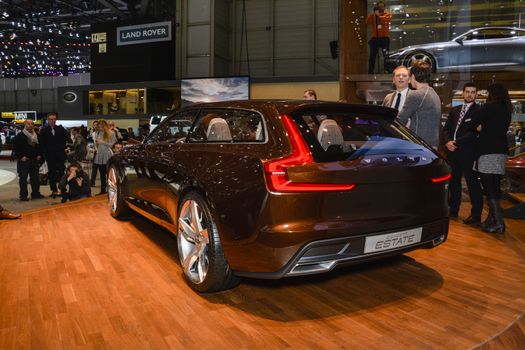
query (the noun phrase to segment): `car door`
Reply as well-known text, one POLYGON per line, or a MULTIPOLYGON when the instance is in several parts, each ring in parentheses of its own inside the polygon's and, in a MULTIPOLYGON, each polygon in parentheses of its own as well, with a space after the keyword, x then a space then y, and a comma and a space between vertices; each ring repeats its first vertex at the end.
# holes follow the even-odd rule
POLYGON ((188 134, 198 112, 197 108, 181 111, 167 119, 158 127, 159 131, 157 141, 149 147, 148 151, 150 156, 149 163, 152 170, 151 178, 153 179, 155 191, 154 198, 162 201, 159 205, 162 209, 163 213, 162 217, 163 225, 173 232, 176 230, 176 221, 179 197, 185 181, 185 163, 181 162, 181 149, 186 141, 188 134))
POLYGON ((460 42, 461 46, 459 55, 457 57, 457 68, 475 69, 483 66, 485 50, 484 35, 482 30, 474 30, 463 37, 460 42))
POLYGON ((253 227, 258 207, 266 193, 264 182, 264 174, 261 164, 261 159, 267 158, 267 140, 265 122, 262 114, 257 111, 238 108, 207 108, 201 110, 200 114, 191 130, 187 140, 182 146, 179 153, 180 168, 184 175, 187 186, 204 194, 212 210, 212 214, 218 218, 217 223, 224 235, 236 232, 248 232, 253 227), (231 202, 243 203, 239 206, 232 206, 231 202), (232 208, 242 208, 242 214, 235 210, 232 208))
POLYGON ((516 31, 508 28, 489 28, 484 31, 485 37, 485 42, 484 69, 502 69, 512 65, 519 65, 523 58, 524 57, 523 48, 519 49, 519 37, 516 31))
POLYGON ((165 128, 157 127, 146 139, 143 144, 137 146, 133 146, 128 152, 126 171, 127 200, 133 205, 158 219, 165 220, 166 216, 165 211, 166 202, 165 187, 163 184, 163 170, 158 160, 165 145, 165 128))

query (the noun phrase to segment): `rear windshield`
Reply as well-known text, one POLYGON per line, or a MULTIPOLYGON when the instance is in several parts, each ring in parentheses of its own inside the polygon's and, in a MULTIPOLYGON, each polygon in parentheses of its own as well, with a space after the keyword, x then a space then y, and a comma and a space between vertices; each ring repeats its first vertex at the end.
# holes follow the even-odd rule
POLYGON ((386 120, 375 118, 371 116, 345 113, 334 113, 322 114, 304 112, 293 117, 302 133, 303 137, 309 146, 316 161, 333 161, 354 160, 364 156, 396 155, 422 157, 426 160, 425 163, 430 162, 438 156, 426 147, 420 139, 413 135, 405 128, 396 123, 392 123, 386 120))

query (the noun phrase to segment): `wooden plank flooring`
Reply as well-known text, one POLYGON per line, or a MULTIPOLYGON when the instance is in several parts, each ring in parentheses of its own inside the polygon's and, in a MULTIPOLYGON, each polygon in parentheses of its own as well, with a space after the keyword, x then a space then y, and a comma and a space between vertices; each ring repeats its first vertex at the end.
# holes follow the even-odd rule
MULTIPOLYGON (((341 269, 329 274, 275 281, 247 280, 233 290, 211 295, 197 295, 185 285, 177 259, 176 239, 159 227, 138 216, 122 221, 113 220, 107 213, 106 202, 99 197, 77 205, 73 203, 27 214, 20 221, 0 221, 0 349, 240 349, 244 348, 293 349, 467 349, 483 345, 490 338, 498 335, 522 315, 525 309, 525 256, 523 246, 509 235, 489 235, 453 220, 448 241, 437 249, 415 252, 383 262, 341 269)), ((523 222, 507 220, 509 230, 523 231, 523 222)), ((510 344, 525 348, 525 339, 514 339, 510 344)))

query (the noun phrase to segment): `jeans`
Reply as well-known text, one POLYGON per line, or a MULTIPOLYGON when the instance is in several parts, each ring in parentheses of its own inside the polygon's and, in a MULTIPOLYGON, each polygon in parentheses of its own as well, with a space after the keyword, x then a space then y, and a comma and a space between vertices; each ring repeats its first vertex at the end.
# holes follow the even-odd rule
POLYGON ((389 37, 379 37, 381 38, 374 37, 369 40, 370 51, 369 58, 368 70, 368 74, 374 74, 374 71, 376 59, 380 48, 384 60, 386 64, 387 53, 389 49, 389 37))

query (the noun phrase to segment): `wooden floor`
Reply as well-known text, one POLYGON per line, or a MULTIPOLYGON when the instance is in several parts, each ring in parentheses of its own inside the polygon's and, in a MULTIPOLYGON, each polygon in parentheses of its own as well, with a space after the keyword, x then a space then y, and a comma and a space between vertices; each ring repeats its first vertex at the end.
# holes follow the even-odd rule
MULTIPOLYGON (((468 349, 472 348, 497 349, 500 342, 506 349, 525 348, 523 333, 501 343, 501 335, 513 328, 524 329, 516 321, 523 315, 525 308, 525 251, 523 244, 509 235, 491 235, 452 221, 448 241, 437 249, 413 252, 405 256, 363 266, 341 269, 327 275, 273 281, 247 280, 233 290, 213 295, 197 295, 183 281, 176 254, 176 239, 157 226, 137 216, 124 221, 117 221, 108 216, 105 199, 98 197, 77 205, 71 204, 34 212, 17 221, 0 221, 0 349, 255 349, 468 349)), ((523 231, 523 222, 507 220, 509 231, 523 231)))

